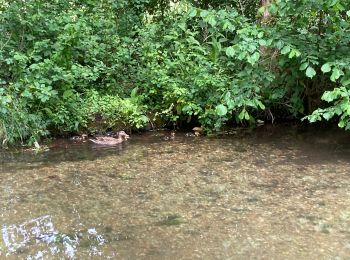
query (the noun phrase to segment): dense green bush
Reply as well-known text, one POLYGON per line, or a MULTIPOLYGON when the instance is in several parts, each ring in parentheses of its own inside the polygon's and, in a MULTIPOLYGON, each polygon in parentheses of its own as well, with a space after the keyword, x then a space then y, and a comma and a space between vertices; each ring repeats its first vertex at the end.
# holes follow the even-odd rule
MULTIPOLYGON (((4 7, 0 17, 0 32, 2 36, 0 46, 0 84, 1 117, 3 128, 3 141, 11 142, 17 139, 37 139, 41 136, 48 134, 48 129, 55 133, 70 132, 77 132, 87 127, 89 111, 83 111, 80 107, 88 107, 89 94, 93 88, 98 92, 114 95, 120 99, 112 105, 117 105, 124 118, 126 113, 131 116, 124 122, 131 126, 140 127, 146 122, 143 115, 139 110, 137 104, 129 98, 133 87, 133 75, 136 69, 135 64, 131 58, 132 51, 128 48, 129 39, 127 33, 117 33, 125 18, 122 12, 117 12, 124 6, 114 6, 113 1, 106 1, 102 2, 89 1, 84 4, 79 1, 51 1, 33 0, 29 1, 11 1, 9 5, 4 7)), ((117 112, 116 108, 109 107, 111 111, 117 112)), ((99 106, 95 105, 95 111, 99 106)), ((108 107, 100 107, 106 110, 108 107)))
POLYGON ((156 24, 149 24, 140 33, 142 39, 141 54, 141 76, 144 80, 142 85, 146 101, 153 108, 161 113, 171 121, 188 120, 196 119, 208 129, 219 129, 222 124, 233 117, 238 121, 244 120, 255 121, 250 114, 251 111, 266 108, 262 102, 265 89, 269 86, 274 77, 269 70, 258 65, 260 41, 264 33, 235 11, 222 11, 191 9, 189 13, 184 11, 179 7, 174 13, 156 24))
POLYGON ((208 131, 218 130, 225 124, 247 122, 252 124, 258 119, 280 117, 306 118, 311 121, 337 119, 340 127, 350 128, 350 109, 349 98, 350 74, 349 70, 350 58, 349 30, 350 3, 337 0, 314 0, 292 1, 285 0, 263 1, 268 6, 260 6, 262 1, 250 0, 232 0, 222 1, 200 0, 132 0, 117 1, 111 0, 93 1, 63 0, 59 1, 29 0, 0 1, 0 99, 0 138, 4 143, 19 140, 33 142, 43 136, 51 134, 86 132, 102 132, 110 129, 141 128, 147 125, 179 124, 183 122, 201 124, 208 131))

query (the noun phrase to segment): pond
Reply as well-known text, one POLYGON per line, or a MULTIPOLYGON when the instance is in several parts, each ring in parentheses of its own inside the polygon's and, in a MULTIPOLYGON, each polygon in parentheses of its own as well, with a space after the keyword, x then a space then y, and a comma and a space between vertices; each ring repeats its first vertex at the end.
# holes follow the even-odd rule
POLYGON ((278 126, 268 126, 217 137, 194 137, 178 132, 172 140, 169 132, 161 131, 131 136, 127 142, 113 147, 100 147, 87 142, 81 143, 65 140, 54 141, 50 150, 36 155, 27 151, 0 151, 0 188, 0 258, 25 259, 195 259, 348 259, 350 255, 350 134, 337 130, 282 125, 278 126))

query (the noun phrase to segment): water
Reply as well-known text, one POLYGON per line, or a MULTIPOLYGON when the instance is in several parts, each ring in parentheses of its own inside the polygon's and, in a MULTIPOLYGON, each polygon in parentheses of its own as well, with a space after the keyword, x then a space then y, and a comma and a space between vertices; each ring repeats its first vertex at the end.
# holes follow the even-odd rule
POLYGON ((135 135, 126 143, 113 147, 100 147, 90 144, 59 140, 53 143, 50 150, 36 155, 29 151, 2 151, 0 155, 0 258, 17 259, 250 259, 349 259, 350 252, 350 134, 337 130, 308 129, 290 126, 260 128, 231 135, 215 137, 190 137, 178 132, 173 140, 163 136, 171 136, 166 132, 153 132, 141 135, 135 135))

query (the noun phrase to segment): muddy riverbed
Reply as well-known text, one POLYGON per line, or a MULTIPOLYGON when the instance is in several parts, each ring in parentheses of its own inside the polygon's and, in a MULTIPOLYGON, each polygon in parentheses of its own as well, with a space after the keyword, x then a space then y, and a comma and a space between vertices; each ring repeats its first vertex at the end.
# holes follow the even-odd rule
POLYGON ((132 136, 126 143, 111 147, 105 147, 65 140, 54 141, 50 150, 36 154, 26 151, 0 151, 0 258, 17 259, 209 259, 350 259, 350 134, 339 130, 330 130, 289 126, 271 126, 224 136, 208 137, 194 137, 178 132, 172 140, 170 133, 164 131, 132 136))

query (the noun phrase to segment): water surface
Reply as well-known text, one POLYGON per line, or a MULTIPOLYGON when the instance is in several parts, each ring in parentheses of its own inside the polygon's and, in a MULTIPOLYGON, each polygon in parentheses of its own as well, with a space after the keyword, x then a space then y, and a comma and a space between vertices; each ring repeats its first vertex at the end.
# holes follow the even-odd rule
POLYGON ((350 252, 350 134, 337 130, 327 130, 286 126, 260 128, 232 135, 212 137, 192 137, 178 132, 173 140, 168 132, 154 132, 134 136, 126 143, 113 147, 101 147, 86 143, 58 140, 53 143, 50 150, 36 155, 28 151, 0 151, 0 258, 19 259, 234 259, 349 259, 350 252))

